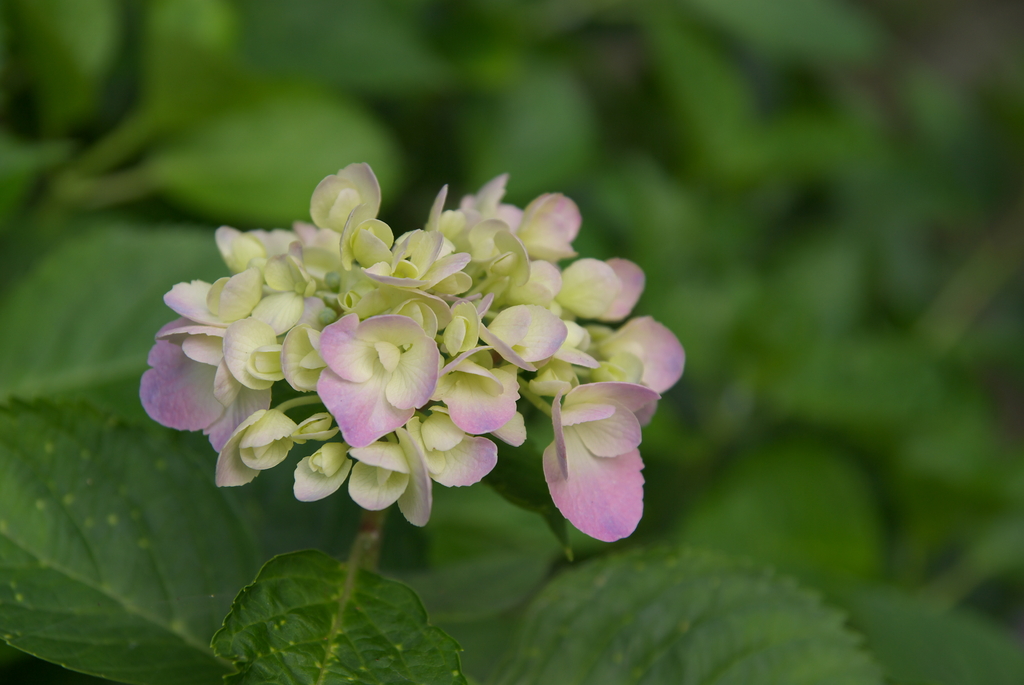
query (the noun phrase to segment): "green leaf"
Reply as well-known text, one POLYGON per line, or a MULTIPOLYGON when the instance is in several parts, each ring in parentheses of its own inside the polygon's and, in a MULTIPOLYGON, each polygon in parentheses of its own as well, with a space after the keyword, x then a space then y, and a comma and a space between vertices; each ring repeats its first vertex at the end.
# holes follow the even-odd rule
POLYGON ((240 5, 242 28, 242 49, 248 63, 267 72, 302 76, 348 89, 387 94, 405 94, 411 91, 435 90, 450 80, 448 69, 426 42, 424 24, 408 4, 373 0, 349 0, 343 4, 332 0, 294 0, 284 3, 267 0, 251 0, 240 5))
POLYGON ((844 598, 852 622, 867 638, 869 646, 885 669, 888 676, 899 682, 935 685, 1018 685, 1024 681, 1024 652, 1012 636, 985 618, 967 611, 944 611, 922 600, 888 588, 859 588, 844 598))
POLYGON ((0 400, 12 396, 29 397, 67 392, 95 385, 137 377, 146 367, 146 358, 158 327, 176 317, 162 302, 162 296, 177 282, 201 277, 211 281, 225 271, 210 233, 176 228, 141 230, 119 226, 86 234, 68 242, 48 257, 0 305, 0 320, 5 321, 6 333, 0 348, 0 400))
POLYGON ((212 464, 188 448, 181 436, 128 427, 83 405, 17 404, 0 411, 0 635, 12 646, 73 669, 124 682, 157 685, 216 683, 230 668, 207 648, 234 591, 252 575, 256 562, 251 536, 211 480, 212 464))
POLYGON ((778 56, 806 61, 825 60, 841 62, 864 62, 877 54, 882 40, 879 30, 870 20, 869 15, 854 4, 843 0, 774 0, 767 2, 760 0, 685 0, 684 4, 724 29, 753 44, 778 56))
MULTIPOLYGON (((15 210, 30 188, 38 173, 45 167, 66 157, 70 146, 61 142, 35 143, 25 143, 16 139, 4 131, 0 131, 0 222, 15 210)), ((0 233, 6 227, 0 224, 0 233)))
POLYGON ((18 36, 32 75, 44 130, 50 133, 60 133, 77 124, 95 108, 99 83, 115 56, 121 31, 119 9, 115 0, 17 0, 12 6, 18 36))
POLYGON ((409 587, 361 569, 352 578, 346 565, 318 551, 312 550, 277 556, 265 564, 254 582, 239 594, 212 645, 217 654, 235 662, 239 672, 227 679, 228 683, 253 685, 261 683, 280 685, 402 682, 445 683, 467 683, 460 672, 457 642, 429 623, 421 602, 409 587))
POLYGON ((564 189, 564 184, 587 165, 594 153, 596 133, 593 113, 583 89, 573 76, 567 72, 551 69, 530 73, 518 84, 503 93, 492 106, 476 110, 469 123, 467 144, 471 177, 478 185, 506 171, 510 174, 509 197, 514 201, 528 202, 536 194, 564 189))
POLYGON ((314 92, 296 92, 207 120, 203 125, 155 153, 147 166, 156 183, 174 200, 217 221, 232 220, 253 224, 288 226, 295 220, 308 220, 310 195, 321 179, 352 162, 370 162, 387 196, 395 191, 399 154, 388 130, 354 103, 314 92))
POLYGON ((849 460, 831 449, 808 443, 780 444, 742 457, 686 518, 683 537, 687 543, 750 557, 794 571, 807 571, 867 577, 880 573, 882 558, 881 523, 865 477, 849 460))
POLYGON ((644 684, 667 683, 731 685, 787 684, 881 685, 881 675, 866 653, 858 647, 858 637, 844 628, 842 615, 790 581, 777 579, 770 574, 710 553, 661 549, 639 551, 582 565, 555 580, 532 602, 508 661, 493 682, 504 685, 533 683, 644 684))

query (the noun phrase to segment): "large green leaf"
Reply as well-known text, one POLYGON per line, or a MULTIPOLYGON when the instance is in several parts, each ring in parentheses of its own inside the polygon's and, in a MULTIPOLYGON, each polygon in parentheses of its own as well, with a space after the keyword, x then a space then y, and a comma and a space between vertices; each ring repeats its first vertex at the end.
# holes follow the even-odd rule
POLYGON ((406 586, 361 569, 351 577, 349 567, 318 551, 310 550, 277 556, 265 565, 254 582, 238 595, 222 629, 214 636, 213 646, 218 655, 235 662, 239 672, 227 679, 228 683, 251 685, 261 684, 286 685, 369 683, 467 683, 460 671, 457 642, 428 622, 426 613, 415 593, 406 586))
POLYGON ((212 464, 203 465, 180 437, 128 427, 83 405, 18 404, 0 411, 0 634, 10 645, 73 669, 121 681, 149 685, 216 683, 231 665, 215 657, 207 645, 236 590, 251 576, 257 564, 251 535, 211 481, 212 464))
POLYGON ((1024 681, 1024 651, 1014 638, 987 619, 966 611, 944 611, 928 602, 892 589, 864 587, 854 590, 845 597, 845 604, 851 614, 851 621, 867 638, 868 644, 891 678, 902 683, 937 685, 1018 685, 1024 681))
POLYGON ((388 130, 357 105, 322 93, 297 92, 233 111, 207 121, 193 131, 162 148, 150 161, 149 170, 156 184, 175 200, 217 221, 234 220, 267 226, 290 226, 294 220, 309 220, 309 199, 319 180, 352 162, 369 162, 378 176, 386 198, 393 195, 398 168, 397 149, 388 130))
POLYGON ((748 556, 795 571, 806 571, 870 577, 880 573, 882 557, 881 524, 864 475, 847 459, 830 449, 813 444, 789 443, 743 456, 685 520, 684 539, 690 544, 717 549, 733 554, 748 556))
POLYGON ((509 659, 494 682, 503 684, 552 683, 621 684, 748 685, 779 684, 881 685, 881 676, 869 656, 858 647, 858 638, 844 628, 842 615, 793 583, 720 556, 701 552, 662 549, 635 552, 594 562, 569 572, 551 583, 532 603, 509 659))
POLYGON ((0 400, 10 396, 26 397, 62 393, 86 387, 137 377, 145 368, 146 357, 158 327, 176 317, 162 302, 162 297, 176 282, 198 278, 212 280, 227 269, 222 264, 211 234, 178 228, 141 230, 117 227, 90 233, 67 243, 47 258, 0 305, 0 317, 5 327, 4 341, 0 345, 0 400))

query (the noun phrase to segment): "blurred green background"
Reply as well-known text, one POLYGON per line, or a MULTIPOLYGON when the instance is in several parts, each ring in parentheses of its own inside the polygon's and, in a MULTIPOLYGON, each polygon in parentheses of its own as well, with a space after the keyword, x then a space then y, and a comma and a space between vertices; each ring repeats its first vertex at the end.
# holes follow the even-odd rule
MULTIPOLYGON (((508 200, 522 206, 540 192, 563 191, 577 201, 585 218, 576 250, 588 257, 626 256, 644 267, 649 280, 638 310, 671 327, 687 349, 687 371, 645 432, 646 512, 637 534, 617 546, 684 542, 753 559, 800 578, 846 612, 894 683, 956 685, 1024 683, 1024 87, 1024 6, 1014 0, 458 0, 5 0, 0 24, 0 398, 62 397, 86 400, 128 419, 146 421, 136 391, 154 331, 173 316, 159 298, 176 281, 221 275, 212 230, 219 225, 272 228, 307 219, 309 194, 321 178, 356 160, 372 163, 383 188, 382 218, 400 232, 421 227, 435 193, 446 182, 458 198, 500 172, 511 172, 508 200)), ((382 565, 420 590, 434 620, 463 643, 466 672, 483 682, 516 625, 524 599, 564 561, 541 519, 480 488, 439 492, 433 521, 422 531, 391 517, 382 565)), ((309 506, 291 500, 290 473, 269 474, 234 496, 260 532, 265 555, 312 546, 341 555, 352 533, 354 506, 341 496, 309 506)), ((0 683, 85 683, 102 681, 63 671, 0 646, 0 683)), ((577 559, 603 553, 608 546, 577 537, 577 559)))

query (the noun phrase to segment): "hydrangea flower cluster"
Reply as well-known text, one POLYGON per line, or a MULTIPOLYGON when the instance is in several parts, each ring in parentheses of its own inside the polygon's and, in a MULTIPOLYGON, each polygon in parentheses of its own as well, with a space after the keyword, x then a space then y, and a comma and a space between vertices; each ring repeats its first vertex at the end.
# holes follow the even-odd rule
POLYGON ((215 477, 219 486, 239 486, 285 461, 293 446, 312 440, 323 444, 294 467, 294 494, 302 502, 325 498, 348 481, 348 493, 361 507, 377 511, 395 503, 412 524, 423 526, 430 516, 433 482, 449 487, 476 484, 496 466, 496 439, 518 447, 527 437, 520 399, 551 416, 555 438, 543 453, 543 469, 555 505, 580 531, 609 542, 633 532, 643 512, 641 426, 649 420, 661 395, 683 374, 684 351, 673 333, 649 317, 632 318, 616 329, 611 326, 627 318, 645 286, 642 269, 625 259, 577 259, 563 269, 557 263, 577 256, 571 245, 582 223, 576 204, 561 194, 543 194, 523 209, 502 202, 507 175, 494 179, 454 209, 444 210, 448 187, 439 192, 423 228, 399 235, 377 217, 381 190, 368 164, 353 164, 320 182, 311 197, 311 224, 296 221, 292 231, 217 229, 216 243, 231 274, 211 284, 199 280, 175 285, 163 300, 180 317, 159 330, 141 382, 141 402, 152 419, 175 429, 204 431, 219 454, 215 477), (298 422, 287 416, 291 409, 315 403, 326 409, 298 422), (274 384, 294 397, 271 407, 274 384))

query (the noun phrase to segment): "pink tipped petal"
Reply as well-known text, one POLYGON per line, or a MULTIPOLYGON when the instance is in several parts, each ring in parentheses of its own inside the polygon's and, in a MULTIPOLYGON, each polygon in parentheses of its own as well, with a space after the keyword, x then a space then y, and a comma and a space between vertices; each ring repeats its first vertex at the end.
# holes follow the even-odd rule
POLYGON ((405 424, 414 414, 414 408, 399 409, 387 401, 385 394, 385 379, 375 376, 363 383, 355 383, 344 379, 329 369, 325 369, 318 380, 317 391, 328 410, 335 416, 345 441, 353 447, 364 447, 405 424))
POLYGON ((440 221, 446 199, 448 192, 448 186, 444 185, 439 192, 431 208, 425 230, 430 231, 436 231, 440 230, 440 221))
POLYGON ((444 400, 453 422, 466 433, 481 434, 498 430, 512 419, 516 412, 516 402, 518 398, 518 391, 514 394, 506 392, 496 396, 487 392, 481 383, 477 383, 467 377, 460 385, 462 386, 445 396, 444 400))
POLYGON ((225 330, 223 327, 200 324, 185 318, 179 318, 164 325, 157 333, 155 339, 167 339, 173 336, 190 335, 206 335, 223 337, 225 330))
POLYGON ((512 419, 499 429, 491 432, 493 436, 512 446, 521 446, 525 441, 527 436, 524 418, 519 412, 516 412, 512 419))
POLYGON ((607 264, 611 267, 622 284, 622 288, 607 311, 598 318, 602 321, 613 322, 622 320, 629 315, 639 299, 645 287, 645 275, 641 268, 631 261, 619 258, 607 259, 607 264))
POLYGON ((618 352, 623 351, 632 353, 642 361, 644 367, 642 380, 645 385, 660 393, 668 390, 679 380, 683 372, 685 361, 685 352, 677 338, 667 327, 650 317, 633 318, 614 334, 599 344, 602 353, 609 357, 618 352))
POLYGON ((425 275, 424 280, 432 285, 457 272, 462 270, 471 260, 471 255, 467 253, 455 253, 442 258, 433 263, 425 275))
POLYGON ((481 339, 494 349, 501 357, 510 363, 522 369, 529 371, 537 371, 536 366, 525 360, 508 345, 497 336, 490 332, 487 327, 481 325, 479 334, 481 339))
POLYGON ((436 388, 440 364, 440 355, 435 342, 424 337, 421 341, 417 341, 405 352, 401 354, 400 361, 386 384, 386 397, 388 402, 401 409, 410 409, 420 407, 428 401, 436 388))
POLYGON ((490 348, 486 346, 479 346, 481 347, 476 347, 460 354, 442 368, 440 372, 440 376, 443 376, 449 373, 457 367, 464 360, 476 353, 490 348))
POLYGON ((215 367, 190 360, 178 345, 160 339, 149 352, 148 362, 152 368, 143 373, 140 388, 140 400, 147 414, 154 420, 163 425, 180 430, 196 430, 205 429, 220 417, 224 408, 214 395, 215 367))
POLYGON ((582 403, 571 405, 567 402, 565 406, 561 408, 561 423, 563 427, 575 425, 588 422, 599 421, 612 417, 616 411, 616 406, 612 404, 582 403))
POLYGON ((358 315, 350 314, 324 328, 320 338, 320 354, 330 369, 346 380, 354 382, 365 382, 372 377, 377 354, 371 345, 354 337, 359 323, 358 315))
POLYGON ((478 313, 481 318, 487 314, 495 298, 495 293, 488 293, 476 305, 478 313))
POLYGON ((571 364, 588 368, 599 368, 600 363, 590 355, 576 349, 568 348, 570 349, 560 349, 554 355, 555 358, 567 362, 571 364))
POLYGON ((414 525, 422 527, 428 522, 432 507, 432 493, 431 484, 426 457, 418 443, 412 439, 408 432, 403 428, 399 428, 396 432, 406 456, 409 468, 409 483, 405 490, 398 499, 398 506, 408 521, 414 525))
MULTIPOLYGON (((395 277, 377 273, 366 268, 364 275, 377 282, 387 285, 404 288, 417 288, 428 284, 427 280, 408 278, 395 277)), ((374 266, 377 268, 380 264, 374 266)))
POLYGON ((644 406, 660 399, 660 395, 652 389, 638 384, 618 382, 599 382, 580 385, 570 391, 566 398, 566 405, 589 403, 617 403, 623 405, 629 410, 635 412, 644 406))
POLYGON ((529 252, 531 258, 553 261, 575 256, 571 243, 578 234, 581 223, 581 216, 578 208, 572 200, 561 194, 546 194, 538 197, 525 208, 517 233, 529 252))
POLYGON ((510 346, 518 345, 529 333, 533 316, 532 311, 525 305, 517 305, 504 310, 498 314, 487 328, 492 334, 510 346))
POLYGON ((568 334, 567 328, 564 322, 548 310, 537 305, 519 305, 527 308, 531 315, 530 324, 525 335, 518 343, 522 358, 529 362, 534 362, 549 358, 556 353, 565 341, 568 334))
POLYGON ((647 426, 651 421, 657 409, 658 403, 654 401, 642 407, 634 412, 641 427, 647 426))
POLYGON ((637 419, 633 413, 621 405, 616 405, 615 413, 607 418, 578 424, 572 428, 582 440, 588 450, 596 456, 605 458, 614 457, 637 448, 642 440, 641 428, 637 419))
POLYGON ((271 401, 271 389, 257 390, 242 387, 233 403, 224 410, 220 418, 205 429, 204 433, 208 436, 213 448, 219 452, 237 427, 247 418, 257 411, 268 409, 271 401))
POLYGON ((206 300, 212 284, 197 280, 186 283, 177 283, 163 298, 166 305, 181 316, 201 324, 223 325, 222 321, 208 310, 206 300))
POLYGON ((442 473, 433 477, 437 482, 448 487, 459 486, 467 486, 477 483, 493 469, 497 461, 497 446, 491 441, 485 438, 477 437, 467 437, 451 450, 445 452, 445 467, 442 473))
POLYGON ((552 444, 545 450, 543 462, 545 475, 554 503, 561 513, 579 530, 596 539, 611 542, 627 537, 636 529, 643 512, 643 463, 637 449, 609 460, 591 457, 581 445, 574 446, 567 479, 560 471, 552 444))

